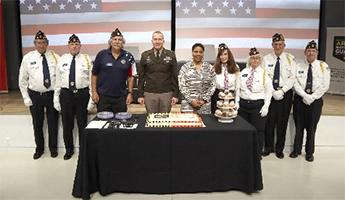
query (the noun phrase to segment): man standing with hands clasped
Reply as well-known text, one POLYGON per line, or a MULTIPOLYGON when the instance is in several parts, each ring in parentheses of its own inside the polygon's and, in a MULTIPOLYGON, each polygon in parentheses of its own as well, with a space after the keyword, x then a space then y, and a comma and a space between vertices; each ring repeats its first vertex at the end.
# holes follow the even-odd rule
POLYGON ((292 104, 292 97, 293 95, 292 88, 295 81, 296 64, 294 56, 288 53, 283 52, 285 47, 285 40, 282 34, 275 33, 272 38, 272 45, 274 52, 269 54, 264 57, 263 62, 263 67, 266 69, 269 76, 272 80, 274 90, 272 94, 273 98, 271 99, 271 103, 269 108, 268 117, 266 122, 265 133, 265 149, 262 155, 267 157, 271 152, 275 152, 277 158, 282 159, 285 157, 283 152, 285 144, 287 126, 292 104), (277 140, 275 145, 274 143, 275 129, 276 129, 277 140))
POLYGON ((74 34, 69 38, 68 45, 69 53, 62 55, 59 60, 59 63, 56 74, 56 86, 54 96, 54 107, 59 111, 61 110, 62 121, 63 125, 63 135, 66 151, 64 156, 64 160, 69 160, 74 153, 73 135, 74 119, 76 117, 78 126, 79 138, 79 147, 82 143, 82 133, 87 124, 87 106, 93 101, 90 97, 90 71, 92 68, 91 60, 88 55, 80 53, 81 43, 78 37, 74 34))
POLYGON ((315 141, 315 134, 322 110, 323 102, 322 97, 329 88, 330 82, 330 68, 325 62, 317 60, 318 51, 315 41, 312 41, 307 44, 305 51, 306 60, 303 61, 297 64, 297 80, 295 81, 294 88, 296 92, 294 96, 293 113, 295 123, 296 131, 294 142, 294 148, 290 155, 291 158, 295 158, 301 154, 304 132, 305 128, 307 132, 305 149, 306 155, 305 159, 310 162, 314 161, 315 141))
POLYGON ((92 71, 91 79, 92 87, 92 98, 93 102, 97 103, 97 108, 98 112, 105 111, 111 111, 114 113, 123 112, 127 112, 127 105, 130 105, 133 100, 134 75, 136 74, 136 67, 134 57, 130 52, 123 50, 123 45, 125 44, 125 40, 120 30, 116 28, 116 30, 111 33, 111 36, 108 42, 110 48, 102 50, 97 54, 92 71))
POLYGON ((138 101, 141 105, 145 104, 146 109, 147 113, 166 113, 171 111, 171 107, 178 102, 178 84, 177 78, 178 74, 176 57, 174 52, 168 50, 163 47, 164 43, 164 37, 163 33, 159 31, 155 31, 152 35, 152 40, 153 48, 142 53, 141 58, 139 71, 138 92, 138 101))
POLYGON ((32 116, 36 148, 33 158, 36 159, 40 158, 44 152, 44 139, 43 126, 45 109, 47 115, 49 138, 49 147, 52 157, 54 158, 58 156, 57 147, 58 125, 58 111, 53 106, 53 99, 56 77, 56 71, 59 55, 58 55, 52 51, 48 51, 47 49, 49 42, 45 34, 39 30, 35 36, 34 44, 36 50, 28 52, 23 58, 20 68, 19 75, 19 87, 26 106, 30 108, 30 112, 32 116))

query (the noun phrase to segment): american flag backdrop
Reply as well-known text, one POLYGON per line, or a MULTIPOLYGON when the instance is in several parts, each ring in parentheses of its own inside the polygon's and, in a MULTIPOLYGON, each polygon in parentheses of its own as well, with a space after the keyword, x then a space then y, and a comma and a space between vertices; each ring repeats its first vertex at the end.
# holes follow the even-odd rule
POLYGON ((139 51, 142 52, 148 49, 152 48, 151 39, 152 33, 157 30, 161 31, 165 34, 166 47, 170 49, 171 43, 171 0, 20 0, 21 24, 23 55, 34 49, 33 39, 38 30, 42 30, 47 36, 49 40, 49 49, 53 50, 61 55, 68 52, 67 46, 68 38, 73 34, 79 35, 82 45, 81 52, 89 54, 93 59, 100 50, 108 47, 107 43, 111 33, 115 28, 119 28, 125 38, 126 42, 125 46, 139 46, 139 51))
POLYGON ((320 0, 176 0, 176 52, 178 59, 186 60, 191 58, 191 48, 194 43, 199 42, 205 44, 213 44, 217 48, 220 43, 226 43, 229 47, 234 55, 236 61, 244 61, 248 54, 250 48, 257 47, 262 55, 272 52, 272 41, 271 37, 276 33, 281 33, 285 36, 286 44, 285 51, 291 53, 298 59, 304 58, 303 52, 306 45, 310 40, 318 41, 319 35, 320 0))
MULTIPOLYGON (((175 0, 176 18, 176 52, 178 60, 191 59, 191 48, 194 43, 213 44, 217 48, 219 43, 226 43, 231 49, 237 61, 243 61, 248 54, 250 48, 257 47, 263 55, 272 51, 271 42, 271 36, 276 32, 284 34, 286 41, 286 52, 290 52, 299 59, 303 58, 303 51, 307 42, 313 39, 318 41, 320 0, 175 0)), ((77 34, 82 42, 82 52, 94 57, 99 50, 106 48, 110 33, 117 27, 121 30, 127 42, 126 46, 139 46, 140 53, 152 47, 151 42, 151 35, 153 31, 160 30, 164 33, 166 42, 165 47, 170 48, 171 44, 171 0, 20 0, 23 54, 34 49, 33 40, 35 34, 39 29, 46 33, 50 43, 50 48, 60 54, 67 52, 67 42, 70 34, 77 34)))

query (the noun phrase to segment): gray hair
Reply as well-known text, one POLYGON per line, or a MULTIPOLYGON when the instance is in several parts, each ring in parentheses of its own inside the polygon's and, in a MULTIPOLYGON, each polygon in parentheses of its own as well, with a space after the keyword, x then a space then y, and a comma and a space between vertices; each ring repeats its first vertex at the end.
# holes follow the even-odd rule
MULTIPOLYGON (((246 67, 251 67, 250 62, 250 58, 253 56, 248 56, 246 59, 246 67)), ((263 60, 263 56, 260 54, 259 55, 260 60, 259 67, 261 65, 263 60)))
MULTIPOLYGON (((110 39, 108 41, 108 48, 112 47, 111 46, 111 41, 114 37, 110 37, 110 39)), ((123 47, 126 42, 125 38, 122 36, 123 45, 123 47)), ((120 36, 115 36, 115 37, 119 37, 120 36)))

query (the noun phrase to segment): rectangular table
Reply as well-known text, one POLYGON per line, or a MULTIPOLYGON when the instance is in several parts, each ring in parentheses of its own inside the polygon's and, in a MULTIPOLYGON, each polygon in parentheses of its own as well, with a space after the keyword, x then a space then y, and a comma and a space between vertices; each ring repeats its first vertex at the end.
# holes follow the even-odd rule
POLYGON ((147 128, 143 126, 147 115, 139 115, 139 125, 137 129, 131 130, 105 129, 100 130, 87 128, 84 132, 84 140, 79 154, 78 163, 72 195, 84 199, 89 199, 91 194, 97 191, 103 196, 115 192, 129 192, 158 194, 204 192, 239 190, 250 193, 263 189, 260 159, 255 128, 248 123, 241 117, 237 117, 232 124, 220 124, 213 115, 200 115, 206 127, 202 128, 147 128))

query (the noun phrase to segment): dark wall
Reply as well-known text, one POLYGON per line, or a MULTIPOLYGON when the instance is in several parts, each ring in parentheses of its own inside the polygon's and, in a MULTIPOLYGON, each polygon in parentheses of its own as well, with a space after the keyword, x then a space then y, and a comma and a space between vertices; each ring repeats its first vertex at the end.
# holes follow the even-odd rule
POLYGON ((330 27, 345 27, 345 17, 344 13, 345 5, 345 0, 321 0, 320 22, 319 41, 319 59, 324 60, 325 60, 326 48, 327 32, 327 28, 330 27))
MULTIPOLYGON (((22 57, 21 52, 20 23, 19 12, 19 0, 3 0, 3 14, 4 20, 5 42, 6 55, 7 67, 7 73, 9 89, 10 90, 18 89, 18 74, 21 61, 22 57)), ((344 9, 345 7, 344 0, 321 0, 320 21, 320 27, 319 44, 320 54, 319 56, 322 61, 325 57, 326 43, 326 33, 327 27, 345 27, 344 16, 344 9)))
POLYGON ((9 90, 18 89, 18 81, 19 69, 22 57, 21 52, 20 24, 19 11, 19 2, 16 0, 3 0, 3 12, 4 28, 5 44, 6 56, 7 74, 8 84, 9 90))

